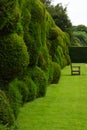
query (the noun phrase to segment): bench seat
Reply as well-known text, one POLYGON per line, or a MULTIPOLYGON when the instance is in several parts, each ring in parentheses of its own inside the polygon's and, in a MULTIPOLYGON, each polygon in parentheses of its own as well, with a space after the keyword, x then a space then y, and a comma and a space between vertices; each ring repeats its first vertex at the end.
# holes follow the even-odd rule
POLYGON ((71 64, 70 63, 71 71, 71 75, 80 75, 80 66, 74 66, 71 64))

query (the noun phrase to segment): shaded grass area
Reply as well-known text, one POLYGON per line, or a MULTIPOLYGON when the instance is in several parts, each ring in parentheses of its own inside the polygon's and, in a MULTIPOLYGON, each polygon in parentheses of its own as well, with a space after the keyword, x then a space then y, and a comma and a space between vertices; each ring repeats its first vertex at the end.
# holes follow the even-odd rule
POLYGON ((45 98, 41 98, 37 99, 34 101, 26 104, 21 110, 18 118, 17 121, 18 130, 86 130, 87 128, 87 69, 85 65, 86 64, 79 64, 81 67, 81 75, 77 76, 71 76, 70 72, 70 68, 69 66, 65 67, 62 71, 62 75, 59 84, 55 85, 55 84, 48 86, 48 88, 47 93, 45 98))

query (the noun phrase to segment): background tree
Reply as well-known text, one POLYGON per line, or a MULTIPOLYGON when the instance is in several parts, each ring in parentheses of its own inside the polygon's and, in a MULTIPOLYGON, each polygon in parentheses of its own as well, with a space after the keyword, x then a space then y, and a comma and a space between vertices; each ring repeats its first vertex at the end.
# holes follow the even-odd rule
POLYGON ((41 2, 43 2, 46 6, 47 4, 47 6, 51 4, 52 0, 41 0, 41 2))
POLYGON ((59 27, 65 32, 69 33, 71 35, 72 24, 67 14, 67 7, 63 7, 61 3, 60 3, 55 6, 52 5, 47 8, 49 12, 53 18, 57 26, 59 27))

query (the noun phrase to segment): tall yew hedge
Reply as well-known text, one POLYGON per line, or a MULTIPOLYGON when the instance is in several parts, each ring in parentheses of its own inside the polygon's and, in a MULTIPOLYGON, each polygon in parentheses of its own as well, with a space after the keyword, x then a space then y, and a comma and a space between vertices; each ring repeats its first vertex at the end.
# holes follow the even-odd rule
POLYGON ((48 85, 52 83, 58 83, 61 73, 61 68, 62 68, 68 64, 69 60, 68 50, 68 46, 70 42, 69 36, 58 27, 56 25, 54 21, 50 15, 47 11, 45 5, 38 0, 0 0, 0 104, 3 104, 4 109, 0 108, 0 113, 2 116, 0 115, 0 126, 6 124, 12 125, 14 121, 14 119, 16 119, 20 108, 25 102, 33 100, 38 97, 40 97, 45 96, 47 88, 48 85))

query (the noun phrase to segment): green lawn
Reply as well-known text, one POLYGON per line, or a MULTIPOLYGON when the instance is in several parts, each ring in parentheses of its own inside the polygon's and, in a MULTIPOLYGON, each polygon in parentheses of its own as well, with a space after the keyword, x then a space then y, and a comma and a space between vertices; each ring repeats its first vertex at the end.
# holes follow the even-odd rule
POLYGON ((69 66, 65 67, 62 71, 62 75, 59 84, 55 85, 52 85, 48 86, 48 88, 46 96, 43 98, 36 99, 35 101, 28 103, 25 105, 24 106, 21 110, 17 120, 18 130, 87 130, 87 66, 86 68, 85 64, 79 64, 81 67, 81 75, 77 76, 71 76, 70 73, 70 68, 69 66))

